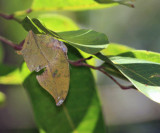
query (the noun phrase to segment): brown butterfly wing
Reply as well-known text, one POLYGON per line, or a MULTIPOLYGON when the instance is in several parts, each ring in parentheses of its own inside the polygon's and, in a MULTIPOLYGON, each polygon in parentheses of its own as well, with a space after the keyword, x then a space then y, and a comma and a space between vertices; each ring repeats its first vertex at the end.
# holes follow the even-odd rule
POLYGON ((67 49, 65 45, 61 42, 48 35, 36 35, 31 30, 25 40, 25 42, 23 48, 21 52, 25 60, 30 71, 37 71, 37 72, 44 68, 45 68, 44 72, 40 75, 37 76, 37 79, 40 85, 51 94, 54 98, 57 106, 61 105, 65 99, 67 95, 69 87, 70 75, 69 68, 69 64, 67 60, 67 49))

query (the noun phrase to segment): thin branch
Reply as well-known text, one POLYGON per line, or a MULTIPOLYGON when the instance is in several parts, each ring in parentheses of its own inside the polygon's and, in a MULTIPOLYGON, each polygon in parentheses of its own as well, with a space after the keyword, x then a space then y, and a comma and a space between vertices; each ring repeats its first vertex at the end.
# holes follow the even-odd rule
POLYGON ((19 23, 21 23, 21 20, 16 17, 18 15, 22 15, 27 14, 33 11, 31 10, 33 9, 27 9, 27 10, 16 12, 12 14, 9 15, 9 14, 4 13, 0 13, 0 17, 1 17, 7 20, 14 20, 18 22, 19 23))
POLYGON ((9 15, 4 13, 0 13, 0 17, 1 17, 8 20, 14 20, 18 22, 19 24, 21 21, 19 19, 14 17, 14 14, 9 15))
POLYGON ((121 89, 125 90, 129 89, 133 88, 131 89, 136 89, 133 85, 129 86, 125 86, 121 85, 118 81, 105 71, 103 67, 102 66, 98 67, 93 66, 85 63, 81 61, 84 61, 93 58, 91 57, 88 58, 84 58, 77 61, 74 61, 68 60, 69 63, 74 66, 83 66, 91 68, 97 70, 101 72, 107 76, 118 85, 121 89))
POLYGON ((12 47, 13 49, 17 50, 21 50, 24 43, 24 39, 20 44, 20 45, 15 44, 11 41, 1 36, 0 37, 0 41, 12 47))
POLYGON ((33 11, 30 7, 29 9, 20 11, 17 11, 13 13, 15 17, 18 16, 25 15, 31 13, 33 11))
POLYGON ((13 19, 14 17, 14 15, 13 14, 9 15, 8 15, 4 13, 0 13, 0 16, 4 18, 5 19, 13 19))
POLYGON ((120 4, 133 8, 135 8, 134 4, 126 2, 117 2, 120 4))

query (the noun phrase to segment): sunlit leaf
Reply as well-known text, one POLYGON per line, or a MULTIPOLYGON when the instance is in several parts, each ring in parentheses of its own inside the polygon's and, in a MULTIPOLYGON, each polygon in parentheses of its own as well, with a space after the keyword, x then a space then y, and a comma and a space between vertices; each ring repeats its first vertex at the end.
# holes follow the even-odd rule
POLYGON ((69 31, 74 30, 78 30, 78 27, 72 20, 65 16, 56 14, 42 14, 44 15, 40 15, 38 18, 47 28, 51 30, 56 32, 69 31))
POLYGON ((4 93, 2 92, 0 92, 0 105, 1 107, 4 103, 6 99, 6 97, 4 93))
MULTIPOLYGON (((40 20, 39 20, 35 18, 34 18, 31 20, 33 24, 34 23, 42 32, 40 33, 44 34, 44 33, 52 36, 56 38, 59 38, 59 36, 56 32, 52 31, 43 25, 40 20)), ((31 29, 32 31, 32 28, 31 29)))
MULTIPOLYGON (((75 132, 82 133, 95 133, 106 133, 100 105, 97 94, 95 88, 95 86, 94 79, 91 72, 89 68, 83 67, 80 68, 78 67, 69 66, 71 67, 71 78, 69 92, 67 98, 62 106, 58 107, 54 104, 52 97, 39 85, 36 79, 36 73, 31 74, 24 82, 24 86, 26 89, 30 98, 33 108, 35 115, 36 122, 41 131, 48 133, 72 133, 70 132, 77 133, 75 132)), ((73 60, 77 60, 83 57, 78 53, 78 52, 75 48, 69 47, 69 51, 68 53, 69 59, 73 60)))
POLYGON ((62 104, 66 97, 68 92, 70 76, 69 69, 69 64, 67 58, 67 47, 61 42, 48 35, 36 35, 31 30, 25 40, 25 42, 21 51, 21 52, 28 67, 31 72, 34 71, 38 72, 43 69, 45 68, 44 72, 42 74, 38 75, 37 74, 37 79, 41 86, 49 92, 54 98, 57 106, 62 104))
POLYGON ((160 63, 159 57, 160 59, 160 54, 155 52, 148 51, 142 50, 132 50, 124 53, 119 54, 119 56, 130 57, 144 60, 153 62, 158 63, 160 63))
POLYGON ((100 4, 94 0, 84 0, 86 1, 80 0, 44 0, 46 1, 42 0, 33 0, 33 3, 31 8, 35 11, 39 11, 43 10, 44 12, 44 10, 48 11, 57 10, 82 10, 95 9, 104 8, 111 7, 119 4, 117 3, 112 3, 104 4, 100 4))
POLYGON ((113 43, 109 43, 107 48, 101 51, 102 54, 108 56, 118 55, 122 53, 129 52, 132 50, 135 50, 132 48, 124 45, 113 43))
POLYGON ((160 55, 159 53, 143 50, 135 50, 134 48, 128 47, 124 45, 111 43, 112 44, 109 44, 107 48, 101 51, 102 54, 109 57, 110 56, 116 56, 114 55, 118 56, 129 57, 145 60, 148 61, 157 62, 155 63, 160 63, 159 57, 160 59, 160 55))
POLYGON ((20 68, 19 68, 8 65, 2 64, 0 64, 0 84, 22 84, 22 83, 26 77, 30 74, 30 72, 27 67, 25 63, 24 62, 20 68))

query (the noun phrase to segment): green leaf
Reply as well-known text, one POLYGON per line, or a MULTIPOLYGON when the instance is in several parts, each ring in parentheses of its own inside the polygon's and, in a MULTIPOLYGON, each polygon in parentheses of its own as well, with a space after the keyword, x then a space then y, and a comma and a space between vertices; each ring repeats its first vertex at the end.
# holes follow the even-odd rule
POLYGON ((58 34, 46 28, 39 20, 35 18, 31 19, 27 16, 27 18, 26 16, 22 22, 22 25, 26 31, 30 31, 31 30, 36 34, 48 34, 56 38, 59 38, 58 34))
POLYGON ((77 48, 78 48, 83 51, 90 54, 94 54, 100 51, 105 48, 107 48, 109 42, 107 36, 105 34, 97 32, 93 30, 81 29, 81 30, 66 32, 60 32, 58 33, 62 39, 63 40, 68 44, 69 44, 77 48))
POLYGON ((2 92, 0 92, 0 106, 2 106, 6 100, 6 97, 4 93, 2 92))
POLYGON ((26 63, 23 63, 21 67, 22 68, 18 68, 2 64, 0 64, 0 84, 8 84, 6 85, 11 84, 22 84, 22 83, 24 80, 30 73, 29 69, 27 67, 26 63))
POLYGON ((65 16, 56 14, 42 14, 44 15, 40 15, 38 18, 42 23, 44 25, 49 29, 56 32, 69 31, 73 30, 77 30, 79 29, 77 25, 69 18, 65 16))
POLYGON ((38 19, 34 18, 32 20, 34 24, 35 22, 35 25, 43 31, 42 33, 43 35, 43 32, 52 36, 56 38, 59 38, 59 35, 55 32, 50 30, 43 25, 38 19))
POLYGON ((132 50, 124 53, 122 53, 118 56, 128 57, 135 58, 139 59, 153 62, 158 63, 160 63, 159 57, 160 59, 160 53, 153 52, 149 51, 141 50, 132 50))
POLYGON ((107 48, 101 51, 102 54, 106 56, 109 56, 118 55, 122 53, 129 52, 132 50, 135 50, 133 48, 129 47, 128 47, 124 45, 113 43, 109 43, 107 48))
POLYGON ((0 65, 0 76, 4 76, 12 72, 17 68, 9 65, 1 64, 0 65))
POLYGON ((104 67, 104 70, 108 73, 112 75, 122 79, 127 80, 127 79, 115 66, 109 58, 109 56, 112 56, 119 55, 125 52, 128 52, 134 49, 123 45, 113 43, 109 43, 111 44, 108 44, 107 48, 102 50, 102 51, 96 54, 96 58, 97 57, 103 61, 106 61, 100 66, 104 67))
POLYGON ((90 54, 94 54, 98 52, 107 47, 109 42, 107 36, 105 34, 101 33, 91 30, 84 29, 73 31, 60 32, 56 33, 52 31, 47 28, 37 19, 32 19, 32 20, 28 17, 27 17, 23 20, 22 24, 23 26, 27 31, 32 30, 34 33, 39 34, 49 34, 57 39, 73 46, 80 49, 81 50, 85 52, 90 54))
MULTIPOLYGON (((102 116, 101 108, 96 91, 95 86, 94 80, 91 72, 89 68, 83 67, 80 68, 71 66, 71 77, 69 93, 66 100, 62 106, 61 107, 57 107, 54 102, 53 98, 39 85, 36 79, 36 75, 37 74, 33 73, 25 80, 24 85, 29 96, 30 97, 33 108, 35 114, 36 122, 41 131, 48 133, 60 133, 83 132, 92 133, 95 131, 99 131, 99 133, 105 133, 105 128, 102 116)), ((69 47, 69 50, 68 55, 70 59, 75 60, 82 58, 78 52, 73 47, 69 47)))
POLYGON ((115 65, 128 80, 133 83, 133 84, 138 90, 151 99, 156 102, 160 103, 160 68, 160 62, 158 59, 160 58, 160 54, 151 52, 143 51, 133 51, 125 54, 121 54, 123 55, 118 57, 119 56, 112 57, 110 58, 113 62, 115 65))
POLYGON ((102 4, 97 3, 95 0, 84 0, 86 1, 78 0, 44 0, 46 1, 42 0, 33 0, 32 7, 31 7, 33 11, 39 11, 43 10, 47 11, 60 10, 80 10, 97 9, 111 7, 117 5, 118 5, 118 3, 114 3, 102 4))
POLYGON ((107 48, 101 51, 101 53, 105 56, 109 56, 107 57, 113 56, 117 56, 130 57, 144 60, 148 61, 157 62, 155 63, 160 63, 159 57, 160 59, 160 55, 159 53, 143 50, 135 50, 135 49, 124 45, 112 43, 110 43, 107 48))
POLYGON ((21 24, 22 24, 22 25, 26 31, 30 31, 31 30, 36 34, 41 34, 46 33, 42 31, 32 20, 32 18, 31 20, 28 16, 24 18, 21 24))
MULTIPOLYGON (((103 53, 99 56, 98 57, 103 60, 105 61, 106 60, 108 65, 108 59, 112 61, 113 65, 113 67, 115 67, 119 70, 121 75, 116 75, 117 73, 116 69, 113 74, 111 70, 111 74, 115 75, 116 76, 125 76, 138 90, 151 99, 156 102, 160 103, 160 86, 159 82, 160 78, 159 74, 160 72, 160 54, 158 53, 142 50, 135 50, 131 48, 122 45, 116 44, 110 44, 107 48, 100 53, 103 53)), ((106 65, 107 64, 105 63, 102 65, 106 65)), ((108 68, 106 67, 106 69, 111 69, 109 68, 108 68)))
POLYGON ((103 67, 103 70, 107 72, 107 73, 115 76, 122 79, 127 80, 123 74, 118 70, 114 63, 110 60, 108 56, 104 55, 100 52, 99 51, 96 55, 95 53, 95 56, 105 62, 102 64, 101 63, 101 67, 103 67))
POLYGON ((128 80, 127 79, 116 67, 105 62, 105 64, 104 62, 101 66, 103 67, 103 70, 109 74, 110 74, 114 76, 120 78, 124 80, 128 80))

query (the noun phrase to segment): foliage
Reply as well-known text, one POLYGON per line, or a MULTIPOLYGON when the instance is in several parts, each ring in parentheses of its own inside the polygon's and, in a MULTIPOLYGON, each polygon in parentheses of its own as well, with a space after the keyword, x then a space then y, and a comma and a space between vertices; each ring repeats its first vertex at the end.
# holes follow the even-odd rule
MULTIPOLYGON (((27 67, 34 66, 35 61, 39 61, 39 65, 43 61, 41 56, 37 56, 35 60, 35 53, 29 53, 34 50, 33 45, 29 47, 30 51, 24 57, 26 63, 22 63, 20 67, 15 67, 3 64, 1 61, 3 57, 3 51, 0 44, 0 84, 10 84, 14 85, 23 84, 23 85, 27 92, 31 101, 35 117, 35 120, 40 132, 50 133, 57 132, 63 132, 67 133, 74 132, 74 133, 81 132, 93 133, 94 132, 102 133, 106 132, 103 119, 101 105, 98 96, 93 75, 89 67, 96 69, 101 71, 113 79, 110 74, 128 81, 133 85, 132 87, 137 89, 152 100, 156 102, 160 103, 160 86, 159 81, 160 77, 159 72, 160 62, 159 60, 160 54, 158 53, 137 50, 118 44, 109 43, 108 39, 106 35, 90 29, 81 29, 68 17, 58 14, 45 13, 43 14, 38 11, 43 11, 76 10, 85 10, 103 8, 114 6, 120 4, 127 5, 133 7, 129 0, 125 1, 121 0, 117 2, 113 0, 89 0, 85 1, 75 0, 33 0, 30 6, 30 10, 18 11, 15 12, 11 19, 13 19, 19 23, 27 32, 32 30, 35 34, 39 34, 31 38, 32 40, 30 44, 41 44, 43 41, 42 37, 45 36, 47 39, 54 38, 66 45, 68 49, 68 59, 71 61, 75 61, 83 58, 82 55, 89 56, 93 56, 94 58, 98 58, 103 61, 102 65, 100 67, 96 67, 86 64, 86 61, 82 62, 77 62, 76 66, 70 65, 70 83, 68 95, 62 106, 57 107, 51 95, 55 97, 53 92, 46 92, 43 88, 47 89, 53 86, 48 87, 49 81, 46 88, 39 84, 36 79, 36 75, 42 73, 30 72, 27 67), (26 15, 30 12, 38 12, 32 18, 26 15), (76 67, 78 66, 88 66, 86 67, 76 67), (29 61, 31 64, 27 65, 29 61)), ((63 69, 60 66, 64 63, 55 64, 58 63, 54 60, 48 63, 55 65, 57 69, 63 69)), ((0 92, 0 105, 5 99, 5 95, 0 92)), ((60 55, 64 54, 62 50, 52 49, 52 50, 60 55)), ((27 42, 27 37, 21 54, 26 50, 27 42)), ((62 84, 61 88, 57 88, 62 90, 64 85, 62 80, 54 80, 62 84)), ((45 48, 39 47, 43 49, 38 52, 45 51, 45 48)), ((64 68, 65 71, 69 72, 69 69, 64 68)), ((48 40, 44 40, 47 46, 48 40)), ((52 51, 51 51, 46 54, 51 55, 52 51)), ((45 64, 43 68, 47 69, 45 64)), ((44 80, 47 77, 43 77, 44 80)))

